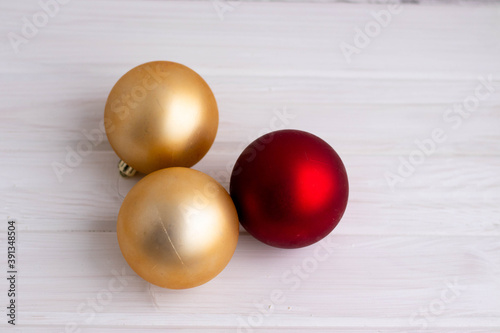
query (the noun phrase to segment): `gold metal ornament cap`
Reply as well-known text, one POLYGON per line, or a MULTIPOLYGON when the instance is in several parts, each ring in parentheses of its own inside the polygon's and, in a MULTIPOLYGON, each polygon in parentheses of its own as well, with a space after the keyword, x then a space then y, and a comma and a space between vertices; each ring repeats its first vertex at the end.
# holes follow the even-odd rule
POLYGON ((105 108, 104 119, 107 137, 116 154, 131 168, 146 174, 161 169, 175 166, 190 167, 197 163, 208 151, 216 136, 219 118, 216 100, 210 88, 200 75, 184 65, 166 61, 156 61, 140 65, 132 69, 120 78, 109 93, 105 108))
POLYGON ((181 167, 174 167, 153 172, 142 179, 132 188, 125 198, 118 215, 117 228, 117 237, 122 254, 132 269, 145 280, 157 286, 173 289, 184 289, 198 286, 207 282, 219 274, 229 262, 235 250, 239 234, 239 225, 237 213, 234 204, 226 190, 211 177, 199 171, 181 167))

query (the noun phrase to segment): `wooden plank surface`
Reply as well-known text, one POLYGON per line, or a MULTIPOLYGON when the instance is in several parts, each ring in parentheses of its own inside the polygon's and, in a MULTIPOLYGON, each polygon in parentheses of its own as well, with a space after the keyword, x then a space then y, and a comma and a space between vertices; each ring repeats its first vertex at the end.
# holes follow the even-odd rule
MULTIPOLYGON (((9 41, 9 33, 22 34, 23 16, 30 20, 42 9, 37 1, 1 2, 0 87, 0 188, 0 246, 6 249, 8 218, 18 220, 18 324, 15 328, 0 320, 1 332, 303 332, 500 332, 500 52, 500 5, 493 1, 425 1, 402 4, 375 36, 348 60, 342 52, 343 43, 355 45, 356 31, 374 23, 374 13, 391 10, 387 1, 258 2, 246 1, 72 1, 65 4, 16 52, 9 41), (307 130, 327 140, 343 158, 349 175, 351 191, 347 212, 336 230, 322 242, 304 249, 289 251, 266 247, 241 230, 237 251, 226 270, 208 284, 191 290, 174 291, 153 287, 135 275, 121 256, 116 240, 116 216, 124 196, 141 177, 125 180, 116 173, 117 158, 99 128, 107 94, 120 75, 140 63, 160 59, 182 62, 200 73, 212 87, 220 108, 220 128, 212 149, 195 168, 214 176, 227 190, 231 168, 243 147, 274 126, 307 130), (92 148, 87 155, 74 157, 80 146, 90 141, 92 148), (53 166, 70 163, 69 170, 62 174, 53 166), (435 131, 440 131, 442 140, 429 143, 435 131), (424 156, 415 166, 408 161, 417 154, 424 156)), ((1 269, 7 272, 6 250, 0 257, 1 269)), ((7 280, 0 278, 0 293, 7 294, 7 280)))

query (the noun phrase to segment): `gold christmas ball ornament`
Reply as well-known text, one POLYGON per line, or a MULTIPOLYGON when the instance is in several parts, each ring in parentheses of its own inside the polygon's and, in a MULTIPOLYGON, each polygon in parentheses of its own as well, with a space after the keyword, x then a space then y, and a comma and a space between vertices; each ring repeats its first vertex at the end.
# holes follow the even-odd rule
POLYGON ((189 167, 195 164, 207 153, 215 138, 218 126, 218 110, 215 98, 210 88, 200 75, 184 65, 166 61, 156 61, 143 64, 132 69, 120 78, 111 91, 106 102, 104 118, 106 131, 109 142, 122 161, 119 166, 122 175, 129 176, 138 171, 146 174, 164 168, 178 166, 189 167))
POLYGON ((173 167, 151 173, 138 182, 126 196, 119 212, 117 224, 117 235, 120 248, 124 257, 132 269, 145 280, 157 286, 173 289, 184 289, 198 286, 207 282, 220 273, 229 262, 235 250, 239 233, 239 224, 236 209, 229 195, 224 188, 211 177, 199 171, 181 167, 173 167))

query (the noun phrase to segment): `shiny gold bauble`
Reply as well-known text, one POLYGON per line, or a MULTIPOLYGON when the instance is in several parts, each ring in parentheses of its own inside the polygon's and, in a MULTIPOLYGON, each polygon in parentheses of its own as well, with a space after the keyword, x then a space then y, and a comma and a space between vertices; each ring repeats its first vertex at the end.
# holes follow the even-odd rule
POLYGON ((117 235, 120 248, 124 257, 133 270, 140 276, 151 283, 164 288, 181 289, 194 287, 207 282, 220 273, 229 262, 235 250, 239 233, 238 217, 234 204, 225 189, 211 177, 199 171, 181 167, 174 167, 161 170, 149 174, 135 185, 126 196, 119 212, 117 226, 117 235))
POLYGON ((121 77, 112 89, 106 102, 104 118, 107 136, 111 145, 118 156, 128 165, 139 172, 148 173, 164 168, 176 166, 190 167, 196 163, 207 153, 215 138, 218 126, 218 110, 215 98, 209 86, 196 72, 181 64, 165 61, 157 61, 143 64, 134 68, 121 77))

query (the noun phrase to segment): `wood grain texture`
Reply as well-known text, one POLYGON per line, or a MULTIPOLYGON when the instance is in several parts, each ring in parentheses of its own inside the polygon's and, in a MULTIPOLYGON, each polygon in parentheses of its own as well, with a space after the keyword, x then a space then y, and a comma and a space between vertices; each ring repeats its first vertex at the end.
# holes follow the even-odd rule
MULTIPOLYGON (((500 332, 500 69, 500 6, 495 1, 408 1, 372 41, 347 63, 339 45, 353 42, 355 31, 374 19, 372 13, 388 9, 388 5, 374 1, 255 2, 249 1, 70 1, 15 53, 7 37, 11 31, 20 34, 24 17, 30 18, 42 9, 37 1, 0 2, 0 58, 0 217, 17 219, 19 235, 18 324, 16 330, 1 319, 1 332, 277 332, 359 332, 500 332), (201 74, 212 87, 220 108, 220 130, 211 151, 195 168, 211 175, 228 189, 231 167, 246 144, 276 126, 301 129, 320 135, 336 149, 346 164, 352 192, 345 216, 333 233, 320 243, 304 249, 288 251, 262 245, 242 230, 236 254, 225 271, 210 283, 192 290, 170 291, 151 286, 134 274, 121 256, 116 239, 116 216, 125 194, 141 177, 123 180, 115 170, 118 160, 100 129, 105 100, 113 84, 127 70, 143 62, 162 59, 184 63, 201 74), (404 180, 391 187, 386 174, 397 174, 403 160, 407 160, 439 128, 446 136, 404 180), (452 109, 470 98, 486 78, 490 93, 462 117, 452 109), (73 152, 90 143, 89 153, 75 160, 73 152), (69 170, 58 176, 53 166, 69 164, 69 170), (281 293, 280 303, 271 301, 275 292, 281 293)), ((6 227, 0 227, 0 247, 6 247, 6 227)), ((0 279, 0 293, 7 291, 7 279, 0 279)), ((1 269, 6 271, 6 255, 0 254, 1 269)))

